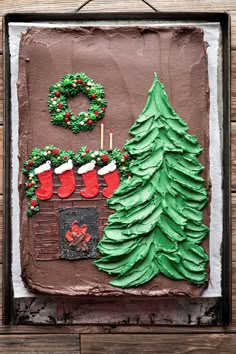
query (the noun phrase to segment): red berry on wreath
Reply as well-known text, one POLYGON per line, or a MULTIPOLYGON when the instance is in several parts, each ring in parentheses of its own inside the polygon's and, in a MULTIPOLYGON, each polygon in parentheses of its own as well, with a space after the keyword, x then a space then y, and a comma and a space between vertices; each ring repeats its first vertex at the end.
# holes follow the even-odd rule
POLYGON ((81 78, 80 80, 79 78, 77 81, 78 84, 81 84, 82 82, 81 78))
POLYGON ((67 118, 66 116, 64 119, 65 122, 68 122, 69 120, 68 116, 67 118))
POLYGON ((70 115, 70 112, 66 112, 65 115, 66 117, 70 117, 71 113, 70 115))
POLYGON ((32 182, 28 183, 28 188, 30 188, 34 185, 31 183, 32 182))
POLYGON ((58 91, 56 93, 55 91, 55 96, 58 97, 59 97, 61 93, 58 91))
POLYGON ((25 169, 28 170, 29 170, 29 166, 25 166, 25 169))
POLYGON ((53 148, 52 152, 55 156, 56 155, 59 153, 59 149, 55 148, 53 148))
POLYGON ((86 86, 86 82, 82 82, 82 85, 85 86, 86 86))
POLYGON ((91 96, 94 100, 96 98, 96 94, 94 92, 92 95, 91 93, 91 96))
POLYGON ((68 156, 64 156, 64 160, 67 160, 68 158, 68 156))
POLYGON ((86 153, 89 153, 90 151, 87 147, 85 150, 86 153))
POLYGON ((61 104, 60 102, 57 106, 58 108, 62 108, 63 106, 62 102, 61 104))
POLYGON ((35 207, 37 205, 37 201, 36 200, 32 200, 30 204, 32 204, 30 205, 35 207))
POLYGON ((33 161, 31 160, 29 160, 28 163, 29 166, 32 166, 33 165, 33 161))
POLYGON ((93 124, 93 122, 90 118, 90 120, 88 120, 88 124, 91 125, 93 124))
POLYGON ((130 155, 126 154, 124 155, 123 155, 125 159, 128 159, 130 157, 128 156, 130 155))
POLYGON ((102 159, 104 162, 108 162, 109 158, 107 155, 104 155, 102 158, 102 159))
POLYGON ((99 115, 99 112, 97 111, 94 112, 95 115, 99 115))
POLYGON ((102 112, 105 112, 106 108, 104 107, 101 108, 102 112))

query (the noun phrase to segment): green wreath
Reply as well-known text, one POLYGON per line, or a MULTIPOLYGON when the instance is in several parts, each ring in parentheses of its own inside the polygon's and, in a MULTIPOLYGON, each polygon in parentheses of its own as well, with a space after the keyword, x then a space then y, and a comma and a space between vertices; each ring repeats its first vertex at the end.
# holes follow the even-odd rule
POLYGON ((81 73, 70 73, 63 76, 61 80, 55 84, 51 85, 49 89, 50 92, 48 102, 49 111, 52 115, 51 120, 52 125, 58 125, 62 127, 71 129, 73 133, 77 134, 81 131, 87 131, 93 129, 97 121, 104 118, 107 103, 104 97, 104 90, 102 85, 96 83, 84 73, 80 72, 81 73), (90 106, 87 112, 81 112, 76 116, 68 106, 67 97, 74 96, 80 92, 84 94, 90 99, 90 106))

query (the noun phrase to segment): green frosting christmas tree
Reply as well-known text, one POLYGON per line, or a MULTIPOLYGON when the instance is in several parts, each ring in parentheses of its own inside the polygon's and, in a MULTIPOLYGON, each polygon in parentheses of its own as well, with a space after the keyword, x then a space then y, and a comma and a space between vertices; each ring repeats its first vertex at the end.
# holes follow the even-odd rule
POLYGON ((133 138, 125 144, 125 148, 134 159, 130 165, 132 177, 122 181, 120 185, 108 202, 109 207, 115 209, 116 213, 110 216, 108 220, 108 225, 105 229, 103 239, 99 242, 98 248, 103 257, 94 262, 98 269, 116 276, 110 283, 112 286, 125 288, 138 286, 147 282, 159 274, 175 280, 186 280, 197 285, 203 284, 206 280, 207 276, 205 268, 209 258, 200 244, 209 232, 208 228, 202 224, 202 210, 207 202, 207 192, 204 186, 204 181, 199 175, 203 168, 197 158, 202 149, 195 136, 187 134, 188 125, 177 115, 169 104, 167 95, 162 84, 158 80, 155 73, 153 85, 149 91, 146 106, 129 131, 133 138))

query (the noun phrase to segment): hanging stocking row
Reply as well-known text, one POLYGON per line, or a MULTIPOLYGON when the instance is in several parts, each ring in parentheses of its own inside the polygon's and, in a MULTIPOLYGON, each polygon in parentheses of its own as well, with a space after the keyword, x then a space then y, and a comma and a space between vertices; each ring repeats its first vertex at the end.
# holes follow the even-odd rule
MULTIPOLYGON (((85 198, 93 198, 97 196, 99 192, 99 187, 97 173, 95 169, 96 162, 94 160, 82 166, 78 170, 78 174, 82 176, 85 188, 80 191, 81 196, 85 198)), ((46 163, 42 165, 35 169, 35 173, 38 177, 40 183, 40 187, 35 190, 35 194, 39 200, 47 200, 51 198, 53 193, 53 180, 52 175, 51 162, 47 161, 46 163)), ((69 161, 53 170, 59 177, 62 186, 58 189, 57 193, 60 198, 67 198, 74 192, 75 188, 75 179, 72 160, 67 160, 69 161)), ((107 185, 107 186, 102 193, 106 198, 110 198, 113 194, 116 188, 119 186, 120 182, 119 176, 117 170, 115 161, 112 161, 111 163, 99 170, 98 169, 98 174, 103 176, 107 185)))
POLYGON ((51 198, 53 194, 53 172, 59 177, 61 185, 58 189, 57 193, 60 198, 68 198, 74 191, 76 187, 73 166, 78 166, 78 173, 82 178, 85 187, 79 191, 83 198, 93 198, 97 196, 99 192, 98 175, 103 177, 107 186, 102 192, 103 196, 110 198, 120 182, 120 178, 125 179, 131 177, 129 169, 130 163, 133 159, 128 154, 117 149, 111 151, 101 150, 93 151, 84 146, 76 153, 70 150, 65 151, 58 148, 53 145, 49 145, 42 149, 34 148, 31 153, 29 159, 24 162, 23 167, 23 172, 27 179, 25 183, 25 188, 26 194, 29 199, 27 215, 31 216, 39 211, 39 204, 40 200, 47 200, 51 198))

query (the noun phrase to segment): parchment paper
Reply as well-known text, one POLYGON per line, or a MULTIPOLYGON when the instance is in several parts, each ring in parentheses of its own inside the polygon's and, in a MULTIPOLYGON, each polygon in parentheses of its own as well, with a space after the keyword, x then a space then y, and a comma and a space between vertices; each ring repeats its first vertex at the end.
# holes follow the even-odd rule
MULTIPOLYGON (((83 21, 83 26, 90 25, 123 25, 150 25, 157 26, 196 25, 204 30, 204 39, 208 44, 207 50, 208 60, 208 68, 210 92, 210 113, 209 117, 210 137, 210 177, 212 182, 210 236, 210 279, 208 287, 201 296, 208 297, 217 297, 221 296, 221 273, 222 269, 220 252, 222 239, 222 200, 223 196, 222 191, 222 123, 223 119, 222 108, 222 90, 221 85, 222 69, 220 37, 220 24, 216 23, 202 23, 182 22, 144 21, 93 21, 87 22, 83 21)), ((80 22, 75 22, 55 24, 42 23, 9 23, 10 56, 11 80, 11 110, 12 132, 11 141, 12 145, 12 157, 11 164, 12 170, 11 193, 12 206, 11 210, 12 228, 12 267, 13 289, 15 298, 35 296, 25 288, 24 284, 21 278, 20 252, 19 237, 20 239, 19 222, 19 204, 18 181, 18 171, 20 167, 18 160, 18 123, 19 122, 17 92, 16 85, 18 74, 18 68, 19 48, 21 33, 25 33, 27 29, 32 26, 37 27, 66 27, 76 25, 81 25, 80 22)))

